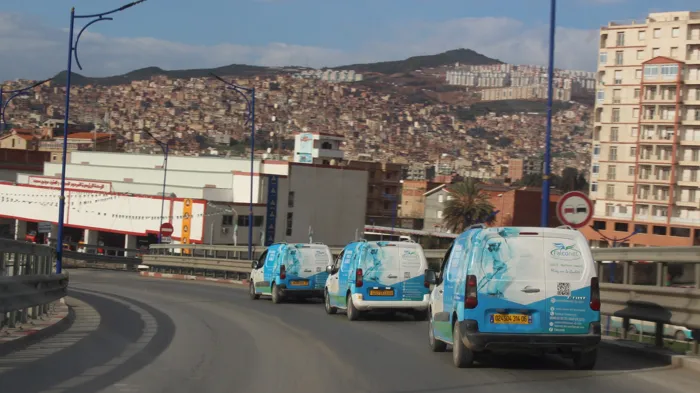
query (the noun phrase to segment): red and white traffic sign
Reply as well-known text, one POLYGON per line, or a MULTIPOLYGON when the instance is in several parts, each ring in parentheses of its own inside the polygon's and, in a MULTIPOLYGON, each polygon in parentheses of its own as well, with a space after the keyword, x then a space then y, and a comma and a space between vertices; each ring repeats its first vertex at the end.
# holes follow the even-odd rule
POLYGON ((591 219, 593 215, 593 205, 591 201, 584 193, 577 191, 573 191, 567 193, 560 198, 557 204, 556 209, 557 217, 562 224, 570 226, 577 229, 585 226, 591 219))
POLYGON ((160 230, 161 236, 167 237, 171 236, 174 230, 173 225, 170 223, 166 222, 162 224, 161 225, 160 230))

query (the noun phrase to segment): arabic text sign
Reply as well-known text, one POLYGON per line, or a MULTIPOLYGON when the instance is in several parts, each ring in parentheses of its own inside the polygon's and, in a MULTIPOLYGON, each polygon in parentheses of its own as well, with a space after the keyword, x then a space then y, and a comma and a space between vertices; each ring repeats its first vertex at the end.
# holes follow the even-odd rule
MULTIPOLYGON (((92 192, 111 192, 112 190, 111 183, 107 182, 72 179, 65 179, 65 188, 69 190, 92 192)), ((61 185, 61 180, 57 178, 38 176, 29 176, 28 181, 28 185, 33 186, 55 188, 60 189, 61 185)))

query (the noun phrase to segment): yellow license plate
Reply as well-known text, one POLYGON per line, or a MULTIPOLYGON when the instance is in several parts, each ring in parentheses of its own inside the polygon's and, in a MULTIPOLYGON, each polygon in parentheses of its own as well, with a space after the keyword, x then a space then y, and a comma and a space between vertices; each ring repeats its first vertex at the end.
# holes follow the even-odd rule
POLYGON ((491 322, 495 324, 523 324, 523 325, 531 323, 531 317, 527 315, 523 314, 493 314, 491 318, 491 322))
POLYGON ((371 296, 394 296, 394 290, 392 289, 370 289, 369 294, 371 296))
POLYGON ((309 285, 309 281, 303 280, 293 280, 295 281, 290 281, 290 285, 293 286, 307 286, 309 285))

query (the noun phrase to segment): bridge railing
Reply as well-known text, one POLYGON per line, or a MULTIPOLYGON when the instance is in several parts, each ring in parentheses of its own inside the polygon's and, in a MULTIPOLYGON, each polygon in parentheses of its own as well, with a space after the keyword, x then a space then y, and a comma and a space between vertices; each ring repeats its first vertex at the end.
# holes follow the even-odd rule
POLYGON ((47 246, 12 240, 0 239, 0 326, 15 327, 17 323, 27 323, 29 318, 38 319, 49 311, 49 304, 67 295, 68 275, 64 274, 54 274, 55 249, 47 246))
MULTIPOLYGON (((654 344, 663 347, 664 325, 682 326, 693 331, 693 352, 698 354, 698 339, 700 335, 700 247, 637 247, 633 248, 599 248, 591 250, 596 261, 601 284, 602 314, 622 319, 622 337, 626 339, 630 320, 641 320, 655 324, 654 344), (670 274, 684 287, 667 279, 670 274)), ((251 269, 246 246, 195 245, 151 245, 149 254, 143 256, 143 263, 157 271, 186 274, 247 278, 251 269)), ((446 250, 424 250, 426 257, 434 266, 444 257, 446 250)), ((258 259, 266 247, 258 246, 253 248, 253 258, 258 259)), ((330 249, 336 255, 343 249, 335 247, 330 249)))

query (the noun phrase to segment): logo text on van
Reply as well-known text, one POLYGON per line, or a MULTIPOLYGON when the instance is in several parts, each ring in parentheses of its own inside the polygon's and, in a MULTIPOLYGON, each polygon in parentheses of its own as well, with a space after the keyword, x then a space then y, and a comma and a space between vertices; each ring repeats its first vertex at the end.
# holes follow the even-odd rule
POLYGON ((560 243, 554 243, 554 249, 549 252, 551 256, 556 259, 569 260, 573 260, 581 258, 581 252, 575 248, 576 244, 567 245, 560 243))

